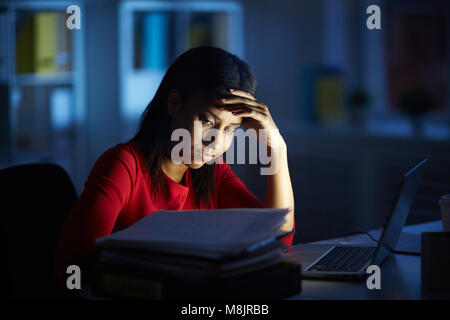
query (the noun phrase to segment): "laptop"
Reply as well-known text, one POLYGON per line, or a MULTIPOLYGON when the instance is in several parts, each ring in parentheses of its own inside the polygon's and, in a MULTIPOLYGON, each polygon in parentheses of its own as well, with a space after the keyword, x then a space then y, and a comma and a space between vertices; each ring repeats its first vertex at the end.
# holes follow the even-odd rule
POLYGON ((407 172, 403 177, 395 198, 392 208, 385 223, 382 234, 376 246, 352 244, 310 244, 298 245, 297 254, 304 265, 302 276, 306 278, 324 277, 327 278, 362 278, 367 275, 366 270, 369 265, 376 265, 380 266, 393 251, 400 236, 408 215, 418 188, 427 159, 425 159, 407 172))

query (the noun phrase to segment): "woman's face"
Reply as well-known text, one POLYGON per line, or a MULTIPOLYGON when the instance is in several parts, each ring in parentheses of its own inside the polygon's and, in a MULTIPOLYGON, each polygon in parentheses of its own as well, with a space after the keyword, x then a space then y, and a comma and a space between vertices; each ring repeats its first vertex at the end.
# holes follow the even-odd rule
MULTIPOLYGON (((169 96, 169 112, 172 116, 171 133, 176 129, 184 129, 183 131, 190 136, 190 146, 184 140, 185 146, 190 147, 191 157, 183 157, 183 163, 190 168, 197 169, 201 167, 207 162, 223 154, 230 146, 232 142, 235 130, 241 125, 242 118, 234 115, 229 111, 217 109, 218 97, 216 101, 206 98, 204 95, 198 94, 193 95, 186 103, 182 104, 177 92, 174 89, 169 96)), ((175 146, 180 141, 174 141, 175 146)), ((183 156, 183 150, 180 154, 183 156)))

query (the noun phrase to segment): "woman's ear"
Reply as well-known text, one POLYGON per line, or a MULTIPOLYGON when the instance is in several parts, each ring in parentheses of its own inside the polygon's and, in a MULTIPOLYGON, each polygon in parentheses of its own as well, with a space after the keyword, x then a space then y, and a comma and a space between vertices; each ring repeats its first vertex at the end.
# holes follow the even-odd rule
POLYGON ((181 107, 181 99, 177 90, 176 89, 172 89, 169 91, 167 103, 168 109, 168 114, 173 117, 178 111, 181 107))

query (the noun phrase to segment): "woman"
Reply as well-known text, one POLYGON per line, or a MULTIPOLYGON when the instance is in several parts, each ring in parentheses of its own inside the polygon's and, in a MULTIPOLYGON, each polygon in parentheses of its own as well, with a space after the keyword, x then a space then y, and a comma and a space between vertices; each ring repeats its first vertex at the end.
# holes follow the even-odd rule
MULTIPOLYGON (((282 231, 294 231, 294 201, 288 167, 286 145, 283 139, 276 128, 267 107, 255 100, 256 81, 247 64, 235 56, 221 49, 210 47, 198 47, 185 52, 168 69, 153 99, 145 110, 137 135, 126 143, 119 144, 103 153, 93 167, 81 195, 72 208, 61 232, 56 252, 55 267, 59 280, 65 284, 66 267, 71 264, 82 265, 91 261, 95 256, 94 240, 125 228, 154 211, 161 209, 181 210, 185 209, 261 207, 291 208, 282 231), (264 141, 273 156, 279 156, 276 174, 268 175, 267 191, 263 203, 249 191, 226 163, 212 160, 221 156, 230 146, 236 128, 242 126, 251 129, 269 129, 264 141), (175 143, 170 139, 174 129, 183 129, 192 136, 200 136, 200 144, 193 141, 182 162, 173 160, 172 152, 175 143)), ((282 239, 286 243, 292 245, 292 235, 282 239)))

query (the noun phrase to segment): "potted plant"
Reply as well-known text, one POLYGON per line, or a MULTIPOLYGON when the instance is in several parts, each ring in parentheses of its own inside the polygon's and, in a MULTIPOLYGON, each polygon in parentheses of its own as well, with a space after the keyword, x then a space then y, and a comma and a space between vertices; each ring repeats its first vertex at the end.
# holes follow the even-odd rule
POLYGON ((399 97, 398 103, 398 107, 407 114, 412 124, 415 135, 420 134, 424 131, 423 130, 424 119, 427 113, 437 108, 438 104, 436 98, 429 89, 423 86, 415 86, 409 88, 402 93, 399 97))
POLYGON ((348 99, 348 104, 350 108, 350 121, 355 125, 360 126, 362 123, 364 118, 364 114, 368 104, 370 102, 370 98, 368 92, 363 89, 359 88, 350 92, 348 99))

